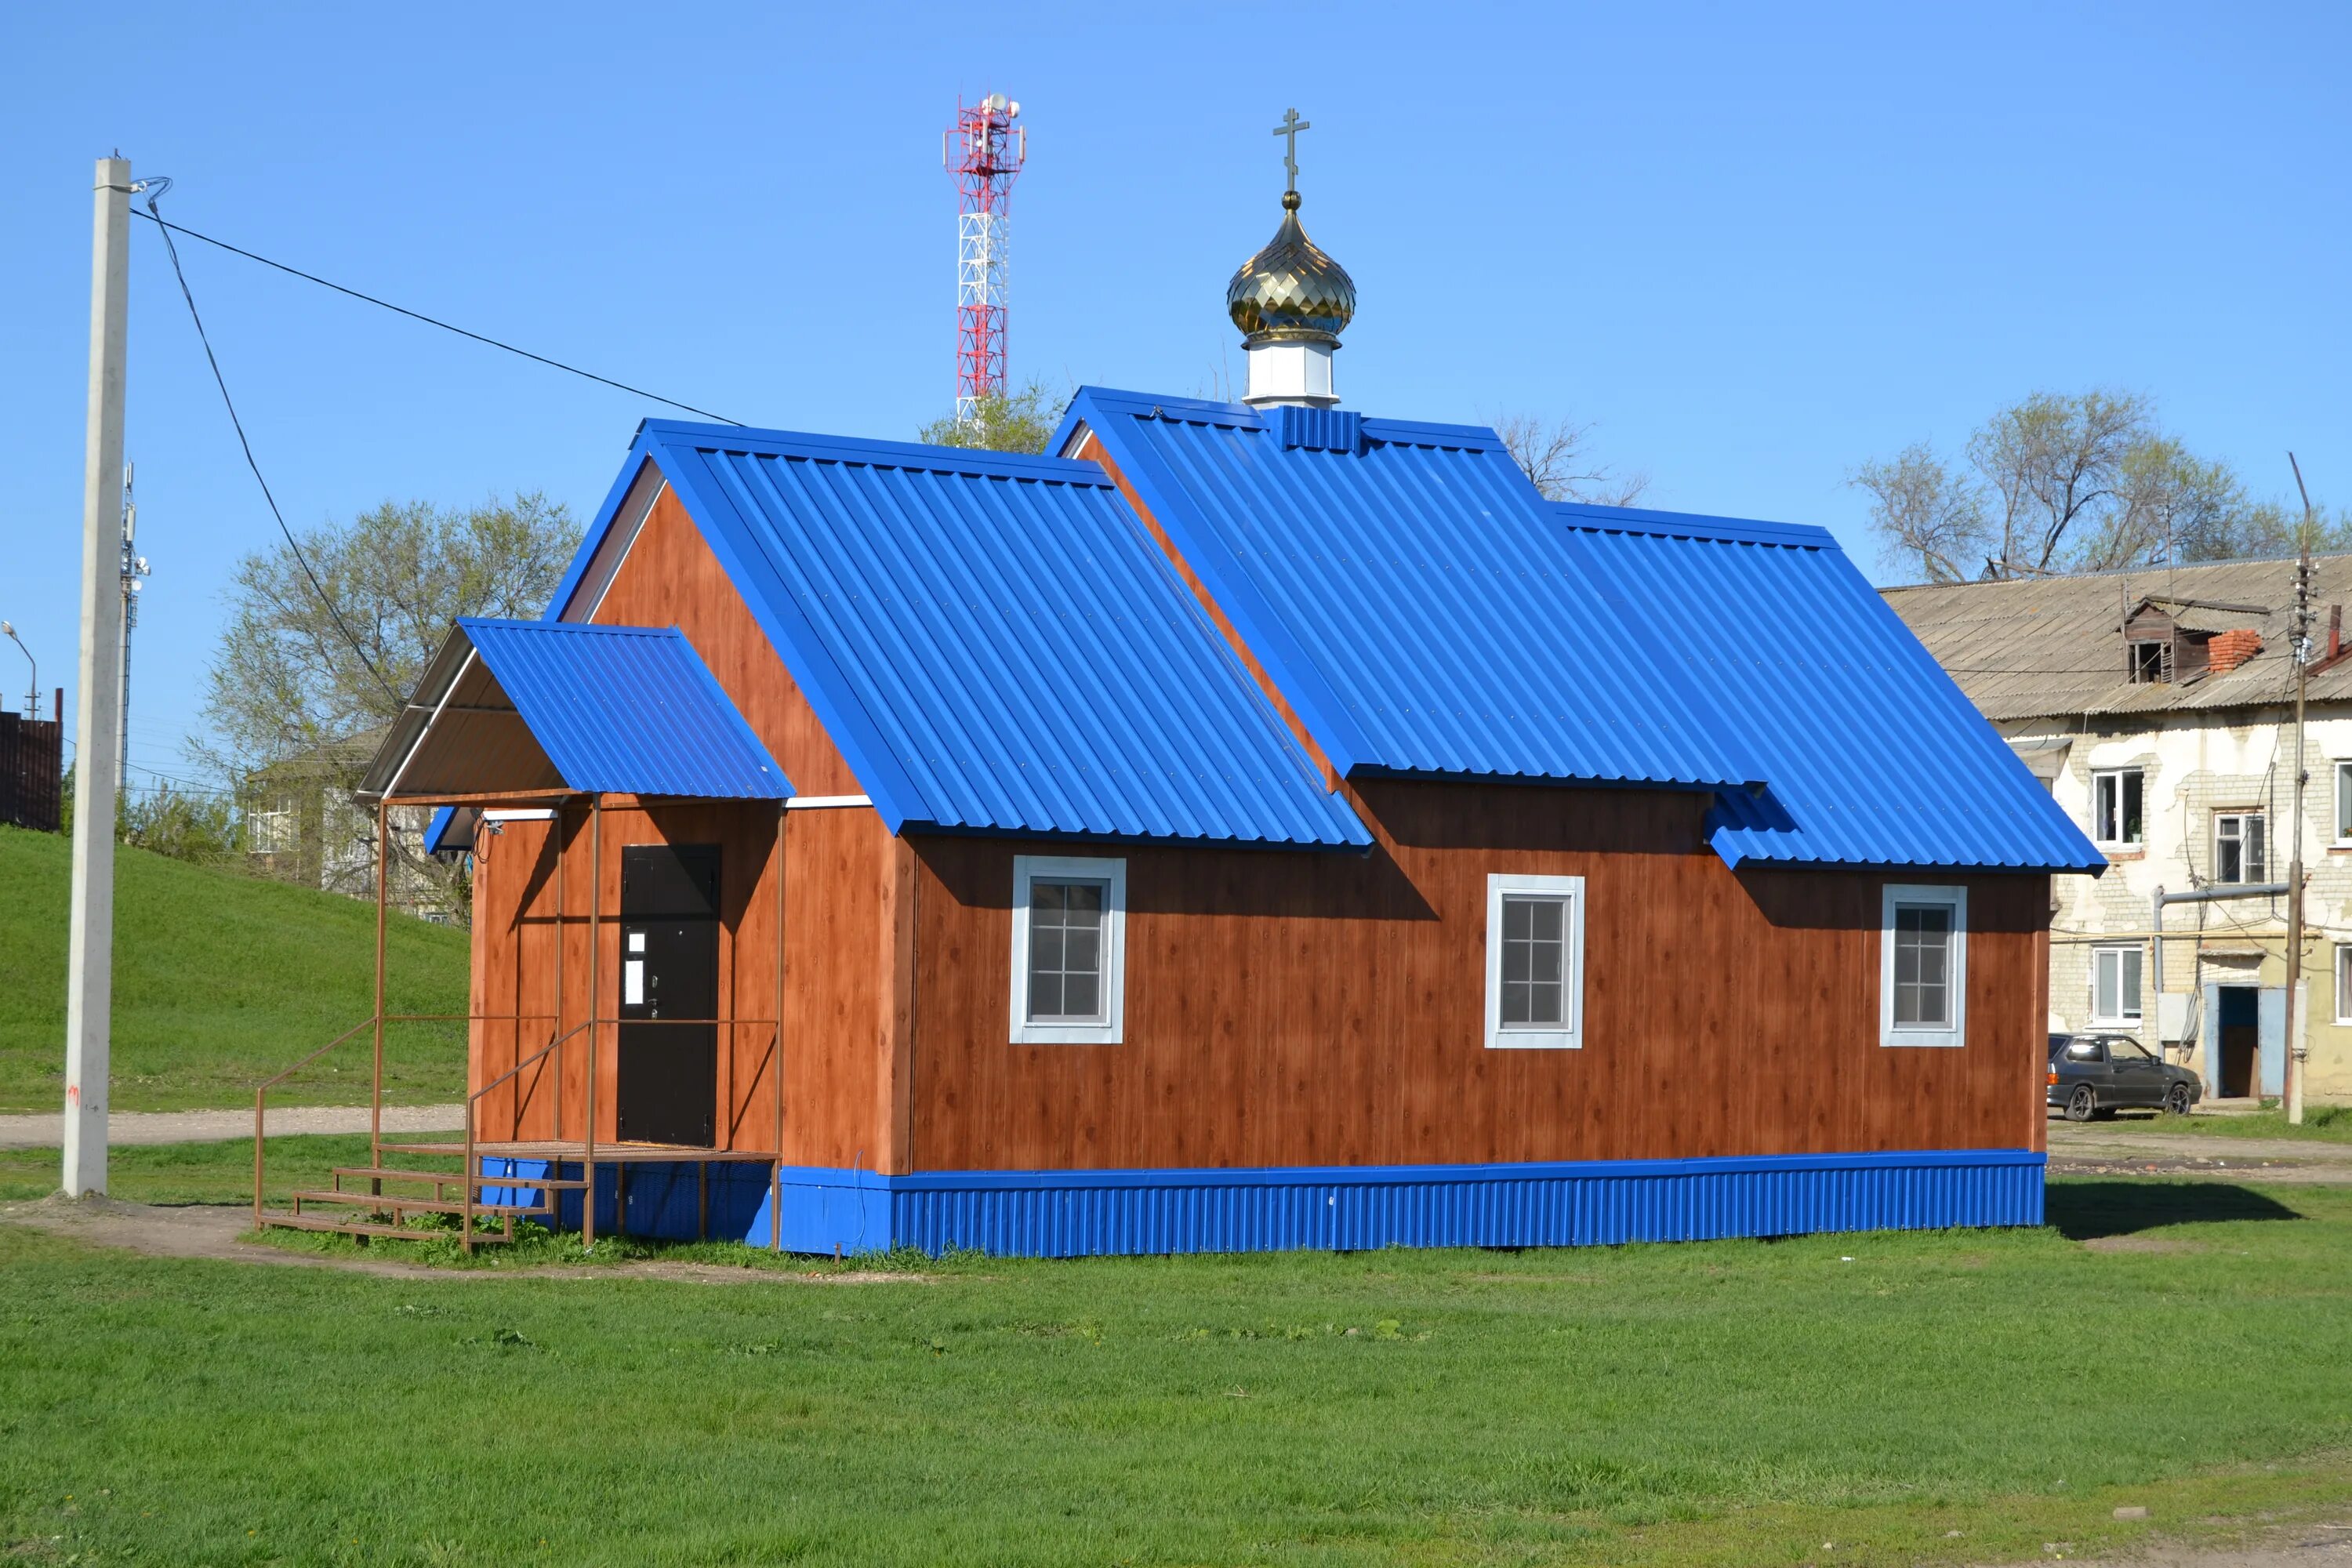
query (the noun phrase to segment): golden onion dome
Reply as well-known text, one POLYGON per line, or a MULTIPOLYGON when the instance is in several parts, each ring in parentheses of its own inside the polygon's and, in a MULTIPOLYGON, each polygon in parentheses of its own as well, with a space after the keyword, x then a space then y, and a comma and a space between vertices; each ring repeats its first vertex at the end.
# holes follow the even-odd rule
POLYGON ((1238 269, 1227 289, 1228 314, 1251 345, 1279 342, 1320 342, 1335 344, 1356 311, 1355 286, 1345 269, 1307 237, 1297 215, 1301 200, 1294 189, 1282 196, 1286 216, 1274 238, 1238 269))

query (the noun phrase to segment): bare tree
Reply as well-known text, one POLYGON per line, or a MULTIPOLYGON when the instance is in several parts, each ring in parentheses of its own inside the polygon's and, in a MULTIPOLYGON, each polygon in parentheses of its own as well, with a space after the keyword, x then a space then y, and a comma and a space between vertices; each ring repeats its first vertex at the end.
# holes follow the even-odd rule
POLYGON ((2242 485, 2227 464, 2200 460, 2171 437, 2156 437, 2136 444, 2118 463, 2115 485, 2117 504, 2108 510, 2095 535, 2084 541, 2080 557, 2087 567, 2104 569, 2147 562, 2228 559, 2246 553, 2245 524, 2250 513, 2242 485))
POLYGON ((1564 419, 1546 420, 1525 413, 1496 416, 1492 425, 1511 455, 1546 500, 1616 507, 1633 507, 1646 490, 1650 478, 1643 473, 1618 474, 1592 459, 1587 442, 1592 426, 1564 419))
POLYGON ((1963 582, 1975 574, 1974 564, 1983 558, 1990 535, 1982 487, 1966 475, 1957 475, 1923 443, 1906 448, 1891 460, 1864 463, 1848 481, 1873 496, 1872 522, 1886 543, 1888 555, 1916 560, 1927 582, 1963 582))
MULTIPOLYGON (((1964 471, 1923 443, 1855 468, 1849 482, 1872 495, 1871 521, 1887 561, 1938 582, 2105 570, 2168 562, 2224 560, 2293 550, 2304 532, 2300 513, 2272 502, 2252 503, 2229 464, 2199 458, 2158 426, 2152 402, 2138 395, 2095 391, 2074 396, 2037 393, 1997 413, 1968 440, 1964 471)), ((2315 547, 2349 539, 2336 523, 2314 525, 2315 547)))
POLYGON ((2135 447, 2155 438, 2152 413, 2144 397, 2095 391, 2073 398, 2038 393, 1999 413, 1973 436, 1967 449, 1969 460, 1990 486, 1998 503, 1997 554, 1990 564, 1994 576, 2020 570, 2037 574, 2088 563, 2066 560, 2070 534, 2089 516, 2092 529, 2109 510, 2125 459, 2135 447))

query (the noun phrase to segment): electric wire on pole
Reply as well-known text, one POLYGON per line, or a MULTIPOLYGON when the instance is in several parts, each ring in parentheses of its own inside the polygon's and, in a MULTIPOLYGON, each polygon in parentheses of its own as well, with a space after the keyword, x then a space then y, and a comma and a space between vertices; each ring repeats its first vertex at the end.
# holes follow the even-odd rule
POLYGON ((2311 549, 2313 512, 2297 460, 2291 450, 2288 455, 2304 503, 2304 520, 2297 559, 2294 611, 2291 640, 2295 679, 2294 848, 2290 867, 2284 1032, 2286 1047, 2281 1101, 2289 1125, 2301 1125, 2307 1050, 2304 1036, 2308 1027, 2307 1008, 2297 1004, 2304 976, 2304 794, 2307 773, 2305 754, 2306 695, 2311 647, 2310 629, 2313 574, 2311 549))

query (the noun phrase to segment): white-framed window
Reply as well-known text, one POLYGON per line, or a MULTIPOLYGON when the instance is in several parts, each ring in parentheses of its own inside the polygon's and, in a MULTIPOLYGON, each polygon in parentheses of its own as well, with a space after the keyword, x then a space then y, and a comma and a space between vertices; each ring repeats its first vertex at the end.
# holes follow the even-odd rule
POLYGON ((2337 943, 2334 950, 2334 1019, 2337 1025, 2352 1025, 2352 943, 2337 943))
POLYGON ((2261 812, 2217 813, 2214 817, 2214 882, 2223 884, 2260 884, 2266 880, 2265 823, 2261 812))
POLYGON ((2339 761, 2335 763, 2335 840, 2338 845, 2352 844, 2352 761, 2339 761))
POLYGON ((2137 1026, 2143 1020, 2142 982, 2145 953, 2141 945, 2098 946, 2093 950, 2093 1022, 2100 1026, 2137 1026))
POLYGON ((1958 1047, 1965 1043, 1966 933, 1967 890, 1963 887, 1886 884, 1883 892, 1881 956, 1882 1045, 1887 1047, 1958 1047))
POLYGON ((1584 879, 1572 876, 1492 874, 1487 878, 1486 1044, 1488 1048, 1581 1048, 1584 912, 1584 879))
POLYGON ((2093 837, 2100 846, 2138 847, 2144 841, 2144 776, 2141 769, 2095 770, 2093 774, 2093 837))
POLYGON ((2172 650, 2170 642, 2160 640, 2136 640, 2129 644, 2130 679, 2134 683, 2164 683, 2171 679, 2172 650))
POLYGON ((1123 1040, 1124 932, 1127 863, 1123 858, 1015 856, 1011 965, 1010 1039, 1013 1044, 1118 1044, 1123 1040))

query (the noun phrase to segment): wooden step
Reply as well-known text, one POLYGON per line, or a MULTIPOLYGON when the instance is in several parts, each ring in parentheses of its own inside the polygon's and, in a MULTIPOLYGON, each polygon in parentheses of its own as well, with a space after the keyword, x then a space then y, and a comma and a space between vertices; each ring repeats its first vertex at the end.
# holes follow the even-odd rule
MULTIPOLYGON (((461 1172, 432 1172, 375 1167, 337 1167, 332 1173, 343 1182, 377 1180, 425 1183, 461 1186, 466 1184, 461 1172)), ((487 1175, 477 1178, 475 1185, 536 1188, 572 1191, 583 1190, 587 1184, 583 1180, 487 1175)))
MULTIPOLYGON (((265 1211, 261 1216, 261 1226, 413 1240, 454 1239, 454 1232, 417 1232, 394 1225, 366 1222, 346 1217, 301 1214, 280 1211, 265 1211)), ((472 1237, 476 1243, 506 1243, 514 1238, 497 1228, 477 1228, 472 1237)))
MULTIPOLYGON (((460 1200, 368 1194, 336 1190, 296 1190, 289 1194, 299 1214, 303 1203, 331 1203, 369 1210, 382 1210, 397 1214, 435 1213, 457 1215, 464 1214, 466 1206, 460 1200)), ((523 1217, 546 1217, 551 1212, 545 1205, 493 1205, 477 1202, 472 1208, 477 1218, 523 1217)))

